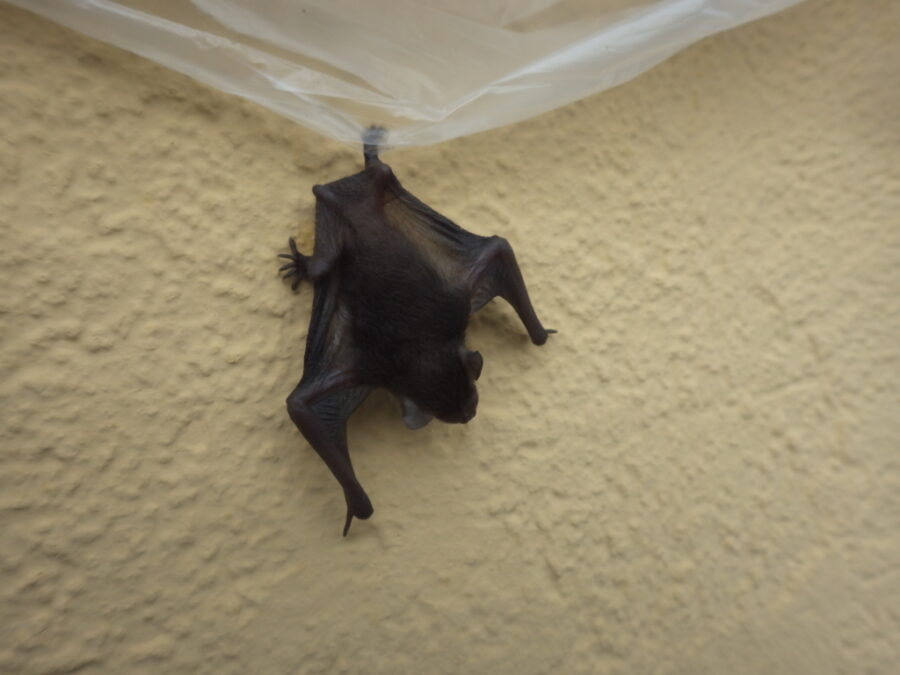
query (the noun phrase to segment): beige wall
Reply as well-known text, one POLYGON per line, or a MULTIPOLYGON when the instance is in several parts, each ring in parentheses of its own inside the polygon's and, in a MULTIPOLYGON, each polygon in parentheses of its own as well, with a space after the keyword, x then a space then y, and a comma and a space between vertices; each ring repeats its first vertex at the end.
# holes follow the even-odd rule
POLYGON ((282 401, 299 377, 312 293, 293 294, 278 280, 275 257, 291 234, 311 245, 311 185, 356 171, 360 153, 309 133, 267 112, 18 10, 0 5, 0 258, 2 461, 0 497, 0 671, 7 673, 541 673, 897 673, 900 595, 900 2, 814 1, 704 42, 628 85, 514 127, 387 157, 410 190, 466 227, 513 241, 540 314, 561 333, 542 349, 531 346, 508 306, 492 305, 473 321, 468 340, 486 356, 479 415, 471 424, 406 431, 387 396, 374 396, 352 421, 350 446, 377 513, 343 540, 341 491, 288 420, 282 401))

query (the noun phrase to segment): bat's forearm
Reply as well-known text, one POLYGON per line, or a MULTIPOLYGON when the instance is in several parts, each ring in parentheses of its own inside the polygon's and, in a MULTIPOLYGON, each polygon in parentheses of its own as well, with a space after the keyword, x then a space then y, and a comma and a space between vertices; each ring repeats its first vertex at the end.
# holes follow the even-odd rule
MULTIPOLYGON (((346 449, 337 443, 333 435, 311 406, 313 402, 328 394, 352 384, 349 376, 338 374, 327 379, 316 385, 299 385, 287 399, 287 406, 290 417, 306 439, 321 458, 343 488, 347 505, 347 519, 344 531, 345 536, 353 517, 367 519, 373 514, 373 508, 369 499, 356 477, 346 449)), ((346 420, 339 420, 342 425, 346 420)))
POLYGON ((513 250, 508 241, 501 237, 493 237, 473 267, 470 279, 470 286, 473 290, 484 282, 494 286, 496 293, 510 303, 521 320, 534 344, 541 345, 546 342, 548 333, 537 316, 532 304, 513 250))

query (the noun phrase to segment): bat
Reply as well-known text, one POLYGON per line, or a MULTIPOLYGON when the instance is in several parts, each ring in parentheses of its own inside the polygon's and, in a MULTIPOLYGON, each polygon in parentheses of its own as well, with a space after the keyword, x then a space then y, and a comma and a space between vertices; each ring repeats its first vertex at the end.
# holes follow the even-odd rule
POLYGON ((464 230, 405 190, 389 166, 377 156, 384 130, 373 126, 363 136, 364 171, 312 189, 316 200, 314 249, 311 255, 300 253, 293 238, 289 239, 290 253, 278 254, 289 261, 279 269, 295 291, 304 278, 313 284, 313 302, 301 381, 287 398, 288 415, 342 486, 347 506, 343 535, 347 535, 353 518, 369 519, 374 509, 355 474, 348 451, 346 425, 350 416, 374 388, 385 388, 400 400, 405 425, 417 430, 435 417, 447 423, 466 423, 475 416, 478 399, 475 383, 484 367, 482 355, 465 347, 464 337, 470 315, 499 295, 513 306, 534 345, 543 345, 552 331, 544 328, 535 313, 509 241, 498 236, 483 237, 464 230))

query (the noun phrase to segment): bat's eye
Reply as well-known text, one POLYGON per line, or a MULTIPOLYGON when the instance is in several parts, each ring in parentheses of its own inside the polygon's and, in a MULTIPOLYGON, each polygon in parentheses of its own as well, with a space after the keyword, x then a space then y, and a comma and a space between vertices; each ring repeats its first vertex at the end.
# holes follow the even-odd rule
POLYGON ((478 380, 481 374, 483 366, 483 358, 479 352, 475 351, 469 351, 466 356, 466 367, 469 374, 473 380, 478 380))

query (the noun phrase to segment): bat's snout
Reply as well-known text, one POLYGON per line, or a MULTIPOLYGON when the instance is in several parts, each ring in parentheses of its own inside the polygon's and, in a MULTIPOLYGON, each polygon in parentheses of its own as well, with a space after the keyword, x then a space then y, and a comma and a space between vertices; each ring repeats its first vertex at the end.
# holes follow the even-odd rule
POLYGON ((474 390, 470 397, 465 400, 466 401, 450 410, 446 410, 441 413, 435 413, 434 416, 446 423, 453 423, 464 424, 469 422, 476 416, 478 400, 477 392, 474 390))

